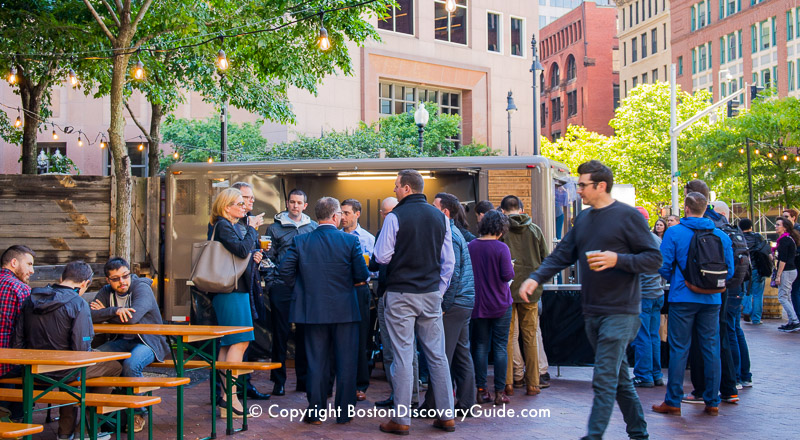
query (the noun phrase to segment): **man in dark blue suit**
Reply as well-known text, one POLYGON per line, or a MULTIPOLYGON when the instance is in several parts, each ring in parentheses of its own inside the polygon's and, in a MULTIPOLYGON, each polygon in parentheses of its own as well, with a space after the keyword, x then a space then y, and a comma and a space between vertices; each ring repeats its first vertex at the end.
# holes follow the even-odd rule
POLYGON ((290 322, 305 324, 305 346, 308 363, 307 395, 310 411, 303 421, 312 424, 319 424, 327 405, 327 397, 331 370, 330 366, 331 358, 335 359, 335 371, 337 384, 335 400, 337 423, 349 423, 348 409, 356 405, 356 382, 357 360, 358 326, 361 319, 355 287, 365 283, 369 275, 358 238, 337 230, 343 215, 338 200, 325 196, 316 203, 315 212, 320 227, 310 233, 297 236, 282 261, 280 274, 286 285, 293 288, 293 296, 290 310, 290 322))

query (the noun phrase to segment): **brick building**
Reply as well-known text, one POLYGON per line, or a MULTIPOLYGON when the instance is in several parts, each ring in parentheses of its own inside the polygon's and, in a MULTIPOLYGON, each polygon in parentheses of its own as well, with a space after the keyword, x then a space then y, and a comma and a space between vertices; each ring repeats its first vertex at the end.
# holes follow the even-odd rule
POLYGON ((672 62, 677 65, 677 81, 683 90, 690 91, 701 89, 711 90, 716 101, 743 87, 746 83, 769 87, 776 87, 780 96, 797 96, 800 89, 798 73, 800 66, 800 7, 795 1, 783 0, 762 1, 752 0, 673 0, 671 8, 672 46, 672 62), (726 69, 731 79, 720 82, 720 72, 726 69))
POLYGON ((597 5, 593 2, 586 2, 540 30, 541 58, 544 70, 540 79, 540 120, 542 135, 554 140, 562 136, 570 124, 581 125, 592 131, 611 136, 613 129, 608 125, 619 102, 619 77, 618 40, 616 34, 616 6, 597 5))

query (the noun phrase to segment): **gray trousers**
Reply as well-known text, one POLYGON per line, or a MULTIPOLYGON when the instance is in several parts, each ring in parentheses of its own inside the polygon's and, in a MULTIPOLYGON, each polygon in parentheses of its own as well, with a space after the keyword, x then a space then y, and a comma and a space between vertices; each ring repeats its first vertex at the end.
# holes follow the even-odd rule
POLYGON ((391 366, 395 396, 394 401, 398 415, 393 418, 394 422, 403 425, 410 425, 410 408, 413 383, 413 363, 415 332, 428 362, 429 373, 437 410, 443 410, 441 420, 453 419, 454 402, 452 385, 448 362, 445 352, 445 345, 441 306, 442 295, 439 291, 419 294, 412 294, 387 291, 385 295, 385 313, 387 328, 395 358, 391 366))
MULTIPOLYGON (((446 353, 450 366, 452 377, 456 387, 456 400, 458 408, 468 409, 475 404, 476 395, 475 374, 473 361, 470 350, 469 335, 469 323, 473 309, 454 305, 444 314, 443 319, 446 353)), ((435 393, 431 391, 434 386, 432 383, 425 396, 424 402, 421 406, 425 408, 435 408, 435 393)))
MULTIPOLYGON (((394 354, 387 329, 385 317, 385 302, 386 294, 379 298, 377 306, 377 314, 382 343, 382 355, 384 371, 390 386, 394 390, 392 378, 391 368, 394 358, 394 354)), ((418 356, 415 349, 413 363, 413 375, 412 404, 417 404, 420 402, 419 397, 419 379, 418 356)), ((392 391, 390 398, 394 399, 394 391, 392 391)))

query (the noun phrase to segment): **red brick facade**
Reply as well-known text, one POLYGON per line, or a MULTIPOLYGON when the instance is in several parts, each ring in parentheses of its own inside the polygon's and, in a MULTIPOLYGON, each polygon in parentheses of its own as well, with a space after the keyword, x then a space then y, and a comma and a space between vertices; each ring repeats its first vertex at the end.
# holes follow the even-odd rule
POLYGON ((599 6, 591 2, 584 2, 578 7, 540 30, 541 56, 544 69, 541 87, 539 120, 542 134, 552 140, 564 135, 569 125, 578 125, 605 135, 613 135, 613 129, 607 124, 614 116, 615 106, 619 98, 618 41, 616 34, 616 8, 612 6, 599 6))

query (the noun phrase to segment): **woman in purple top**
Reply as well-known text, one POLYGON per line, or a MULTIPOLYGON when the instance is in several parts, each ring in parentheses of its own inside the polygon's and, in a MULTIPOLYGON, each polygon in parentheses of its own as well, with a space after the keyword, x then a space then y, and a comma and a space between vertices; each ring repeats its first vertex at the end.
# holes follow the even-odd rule
POLYGON ((512 299, 509 283, 515 277, 509 247, 498 239, 509 230, 509 219, 503 214, 493 210, 486 213, 479 224, 479 238, 470 242, 468 246, 473 268, 475 289, 475 303, 472 314, 472 325, 474 348, 474 362, 478 403, 491 402, 492 396, 486 389, 489 350, 491 345, 494 361, 495 405, 509 403, 508 397, 504 392, 506 380, 507 356, 506 346, 510 324, 512 299))

